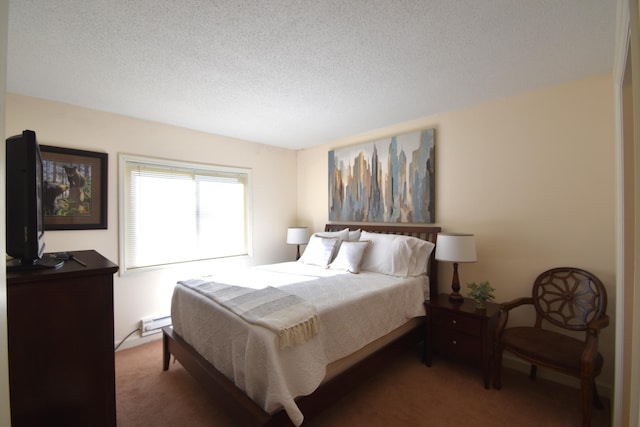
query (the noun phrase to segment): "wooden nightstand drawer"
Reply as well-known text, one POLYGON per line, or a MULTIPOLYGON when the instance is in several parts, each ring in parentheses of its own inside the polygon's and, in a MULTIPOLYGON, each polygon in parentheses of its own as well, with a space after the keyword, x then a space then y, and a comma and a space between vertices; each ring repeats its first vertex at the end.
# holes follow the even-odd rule
POLYGON ((433 351, 441 353, 446 357, 452 358, 481 365, 483 371, 485 388, 489 388, 489 381, 492 355, 493 351, 493 336, 499 315, 499 304, 487 303, 486 309, 477 309, 473 300, 466 298, 462 301, 451 301, 447 295, 440 294, 424 302, 426 313, 425 342, 423 359, 427 366, 431 366, 432 356, 433 351))
POLYGON ((433 334, 433 343, 436 349, 445 354, 453 357, 457 359, 463 359, 473 361, 477 361, 481 358, 482 346, 482 341, 480 337, 467 334, 455 330, 440 328, 436 327, 433 334))
POLYGON ((432 315, 432 320, 436 329, 441 328, 446 328, 455 331, 463 331, 468 334, 480 337, 482 333, 482 321, 478 319, 463 315, 453 312, 434 309, 432 315))

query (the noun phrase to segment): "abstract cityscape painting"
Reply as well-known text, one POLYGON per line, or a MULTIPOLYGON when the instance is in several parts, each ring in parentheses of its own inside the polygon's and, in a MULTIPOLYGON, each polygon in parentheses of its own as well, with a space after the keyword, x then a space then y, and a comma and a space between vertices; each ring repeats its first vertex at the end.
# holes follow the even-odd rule
POLYGON ((329 221, 335 221, 414 223, 431 223, 435 221, 434 148, 435 129, 425 129, 419 131, 329 151, 328 155, 329 189, 329 221))

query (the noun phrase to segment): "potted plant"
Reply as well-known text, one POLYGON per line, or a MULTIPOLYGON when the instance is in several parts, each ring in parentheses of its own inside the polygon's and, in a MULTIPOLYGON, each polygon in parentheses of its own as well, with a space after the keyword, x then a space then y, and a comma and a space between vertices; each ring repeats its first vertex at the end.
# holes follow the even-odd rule
POLYGON ((486 308, 486 301, 493 301, 495 297, 493 293, 496 290, 490 285, 489 281, 485 281, 478 284, 474 282, 470 283, 467 283, 467 286, 470 290, 468 296, 474 300, 477 308, 481 308, 482 309, 486 308))

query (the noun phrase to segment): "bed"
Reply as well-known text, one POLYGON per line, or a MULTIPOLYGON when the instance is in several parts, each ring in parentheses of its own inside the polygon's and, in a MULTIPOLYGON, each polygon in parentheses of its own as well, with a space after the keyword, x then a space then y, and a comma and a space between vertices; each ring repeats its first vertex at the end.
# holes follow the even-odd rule
MULTIPOLYGON (((311 287, 296 283, 281 287, 292 294, 300 295, 312 302, 320 320, 320 333, 312 333, 294 344, 289 343, 284 350, 277 351, 272 348, 278 340, 277 334, 266 328, 253 325, 224 308, 209 308, 204 294, 225 281, 218 276, 209 283, 205 278, 185 281, 176 286, 172 303, 173 327, 163 328, 163 369, 168 370, 171 354, 222 405, 228 409, 239 425, 274 426, 298 425, 310 419, 361 383, 399 351, 420 341, 424 324, 423 294, 416 296, 417 286, 426 287, 424 295, 438 295, 437 268, 433 250, 429 252, 425 277, 406 277, 392 282, 395 294, 383 295, 387 288, 385 275, 364 270, 358 274, 336 275, 328 269, 311 287), (379 309, 368 304, 385 300, 389 306, 396 299, 408 307, 399 309, 405 314, 385 315, 385 322, 370 322, 371 336, 363 338, 364 342, 352 342, 355 333, 360 340, 361 331, 353 332, 360 320, 372 319, 366 315, 350 319, 344 333, 350 339, 342 339, 335 319, 346 319, 354 303, 358 303, 358 314, 366 305, 349 294, 344 303, 330 305, 313 293, 318 289, 328 289, 339 293, 343 287, 338 281, 346 276, 356 281, 358 289, 362 289, 362 301, 367 300, 366 310, 377 313, 379 309), (211 332, 212 338, 202 337, 203 330, 211 332), (246 359, 234 362, 237 353, 246 359), (255 366, 254 362, 263 360, 265 365, 255 366), (377 330, 378 326, 390 330, 377 330), (209 347, 218 347, 215 352, 209 347)), ((440 227, 351 224, 326 224, 325 232, 335 235, 341 230, 360 231, 374 241, 381 234, 412 237, 435 244, 440 227)), ((291 274, 291 267, 306 272, 306 267, 284 263, 258 268, 265 274, 280 278, 283 272, 291 274)), ((252 276, 239 275, 237 281, 252 280, 252 276)), ((311 242, 301 260, 312 247, 311 242)))

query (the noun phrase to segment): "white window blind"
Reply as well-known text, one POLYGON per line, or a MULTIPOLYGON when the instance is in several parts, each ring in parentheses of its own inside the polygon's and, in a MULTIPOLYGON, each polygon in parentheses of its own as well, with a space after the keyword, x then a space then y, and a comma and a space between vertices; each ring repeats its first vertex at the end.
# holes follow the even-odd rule
POLYGON ((121 259, 125 261, 124 270, 129 270, 199 260, 245 255, 249 254, 249 208, 250 170, 209 166, 121 155, 120 163, 121 179, 121 259))

